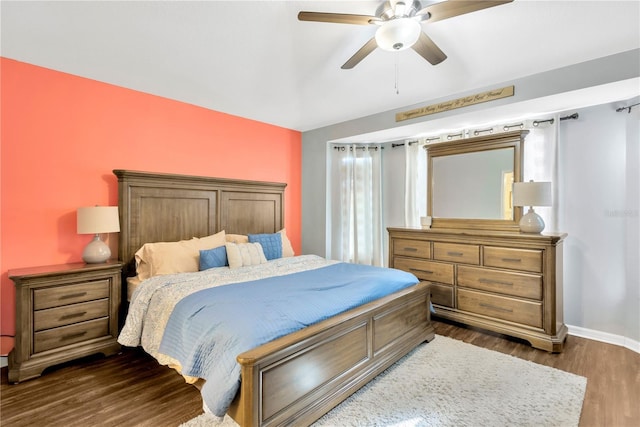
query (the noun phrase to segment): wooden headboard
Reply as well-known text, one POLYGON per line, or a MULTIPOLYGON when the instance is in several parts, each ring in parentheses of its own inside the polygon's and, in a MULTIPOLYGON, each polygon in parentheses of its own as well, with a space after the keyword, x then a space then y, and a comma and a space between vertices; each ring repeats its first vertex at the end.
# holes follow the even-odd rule
POLYGON ((241 234, 274 233, 284 228, 284 191, 287 184, 182 175, 121 170, 112 171, 118 177, 119 210, 121 229, 119 236, 119 259, 125 263, 125 276, 135 274, 134 253, 145 243, 165 241, 175 241, 211 235, 223 230, 230 234, 241 234))

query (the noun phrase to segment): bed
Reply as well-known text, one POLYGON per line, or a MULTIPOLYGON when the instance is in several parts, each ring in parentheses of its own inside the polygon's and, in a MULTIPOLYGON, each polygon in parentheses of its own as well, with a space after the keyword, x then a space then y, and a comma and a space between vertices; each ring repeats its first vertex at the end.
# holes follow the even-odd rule
MULTIPOLYGON (((430 321, 428 283, 421 282, 238 354, 236 360, 240 368, 240 387, 227 412, 240 426, 308 425, 330 410, 385 369, 421 343, 433 339, 434 331, 430 321)), ((135 254, 146 242, 176 242, 195 237, 205 238, 224 231, 228 235, 271 234, 284 230, 284 191, 287 184, 120 170, 114 170, 118 183, 121 224, 119 257, 125 264, 124 270, 125 280, 135 275, 135 254)))

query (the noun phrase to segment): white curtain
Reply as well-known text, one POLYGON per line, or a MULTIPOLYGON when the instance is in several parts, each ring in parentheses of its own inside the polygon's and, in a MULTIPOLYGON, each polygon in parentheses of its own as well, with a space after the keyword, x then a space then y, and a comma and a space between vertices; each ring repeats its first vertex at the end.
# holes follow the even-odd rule
POLYGON ((371 265, 382 266, 384 258, 383 249, 382 202, 381 155, 382 147, 378 145, 358 146, 352 145, 332 148, 332 187, 337 195, 332 202, 336 205, 333 211, 337 213, 332 218, 332 258, 348 262, 371 265))
POLYGON ((549 115, 539 119, 526 120, 526 127, 529 131, 524 143, 523 181, 551 182, 552 194, 552 207, 534 207, 535 212, 540 215, 545 223, 545 232, 559 231, 558 218, 560 196, 558 193, 559 189, 557 165, 559 116, 552 116, 553 124, 549 120, 549 115), (535 122, 540 123, 534 127, 535 122))
POLYGON ((427 172, 426 153, 421 142, 407 142, 404 144, 405 154, 405 218, 405 227, 420 227, 420 216, 426 216, 426 190, 427 172))

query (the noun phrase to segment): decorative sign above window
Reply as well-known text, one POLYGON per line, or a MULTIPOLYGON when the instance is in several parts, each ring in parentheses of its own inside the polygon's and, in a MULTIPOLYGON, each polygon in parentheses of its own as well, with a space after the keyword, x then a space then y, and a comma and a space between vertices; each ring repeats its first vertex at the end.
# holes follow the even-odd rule
POLYGON ((509 97, 514 95, 515 88, 513 85, 468 96, 423 107, 396 114, 396 122, 398 122, 432 114, 464 107, 503 98, 509 97))

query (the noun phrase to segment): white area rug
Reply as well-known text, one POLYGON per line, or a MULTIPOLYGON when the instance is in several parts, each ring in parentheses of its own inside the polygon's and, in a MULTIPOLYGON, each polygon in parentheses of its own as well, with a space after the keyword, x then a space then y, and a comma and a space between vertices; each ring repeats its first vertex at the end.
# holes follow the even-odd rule
MULTIPOLYGON (((396 427, 441 426, 578 426, 586 385, 586 378, 438 335, 431 343, 421 345, 316 422, 313 427, 380 426, 396 427)), ((236 427, 236 423, 227 416, 221 421, 210 415, 204 414, 185 423, 180 427, 236 427)))

